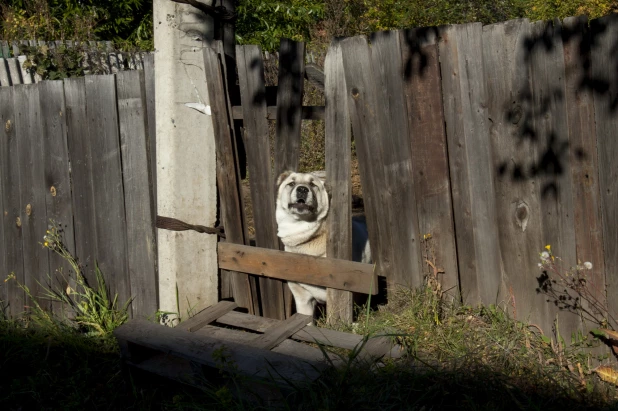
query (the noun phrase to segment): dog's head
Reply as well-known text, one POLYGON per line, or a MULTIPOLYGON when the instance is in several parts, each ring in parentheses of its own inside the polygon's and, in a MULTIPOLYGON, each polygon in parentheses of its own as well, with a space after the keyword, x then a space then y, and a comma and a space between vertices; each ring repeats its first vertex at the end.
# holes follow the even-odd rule
POLYGON ((277 199, 277 207, 296 217, 297 219, 305 221, 321 221, 328 215, 330 190, 325 183, 323 174, 318 172, 314 173, 302 173, 287 171, 278 176, 276 183, 278 188, 277 199))

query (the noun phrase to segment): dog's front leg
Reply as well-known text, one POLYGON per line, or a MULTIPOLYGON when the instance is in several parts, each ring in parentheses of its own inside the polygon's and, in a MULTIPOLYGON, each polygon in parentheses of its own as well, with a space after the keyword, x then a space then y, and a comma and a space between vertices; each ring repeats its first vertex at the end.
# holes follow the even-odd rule
POLYGON ((315 298, 310 294, 307 290, 297 283, 293 282, 287 282, 294 297, 296 307, 296 311, 301 314, 308 315, 313 318, 316 302, 315 298))

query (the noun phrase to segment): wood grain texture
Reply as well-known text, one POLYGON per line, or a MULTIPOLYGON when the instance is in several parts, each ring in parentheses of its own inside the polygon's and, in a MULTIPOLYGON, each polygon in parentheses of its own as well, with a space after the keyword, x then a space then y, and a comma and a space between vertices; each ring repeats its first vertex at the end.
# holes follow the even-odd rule
POLYGON ((156 272, 156 242, 155 221, 152 211, 152 205, 155 201, 152 188, 154 184, 151 172, 148 132, 149 133, 144 72, 140 70, 119 72, 116 77, 122 172, 122 181, 124 189, 124 206, 126 222, 128 276, 133 300, 131 306, 134 318, 149 318, 158 310, 158 284, 156 272))
MULTIPOLYGON (((20 202, 20 175, 18 137, 16 133, 15 122, 14 87, 2 87, 0 91, 0 133, 0 162, 1 176, 0 185, 3 201, 2 215, 4 234, 4 271, 0 274, 6 279, 12 272, 15 278, 23 284, 24 280, 23 251, 21 221, 22 216, 20 202)), ((17 286, 16 281, 8 281, 2 284, 3 292, 6 296, 6 313, 16 317, 24 311, 25 299, 25 292, 17 286)))
POLYGON ((96 226, 96 259, 101 270, 112 293, 117 293, 120 304, 124 304, 132 296, 129 276, 125 274, 128 270, 127 233, 121 157, 120 140, 118 122, 117 99, 114 75, 85 76, 86 100, 88 131, 87 140, 90 145, 92 157, 91 161, 92 175, 94 218, 96 226))
POLYGON ((373 265, 343 260, 320 257, 228 243, 218 243, 218 250, 219 266, 223 268, 263 276, 351 291, 368 294, 377 294, 376 278, 373 272, 373 265))
MULTIPOLYGON (((351 195, 351 125, 347 102, 347 95, 341 47, 338 40, 334 40, 329 47, 325 62, 325 102, 326 106, 325 121, 325 165, 326 177, 331 189, 330 208, 326 223, 328 235, 326 253, 328 257, 348 260, 352 260, 351 195)), ((353 293, 332 289, 327 289, 327 320, 334 323, 338 321, 352 322, 353 318, 353 293)))
MULTIPOLYGON (((19 213, 21 221, 24 278, 22 284, 28 287, 32 296, 37 299, 43 295, 49 268, 48 250, 40 246, 48 226, 46 207, 46 190, 44 182, 44 154, 43 140, 41 136, 41 115, 38 86, 24 86, 15 87, 14 93, 15 127, 18 148, 17 153, 19 160, 19 188, 20 204, 19 213)), ((40 299, 39 304, 46 309, 50 309, 51 305, 49 300, 40 299)), ((26 301, 28 305, 32 305, 31 299, 27 296, 26 301)))
MULTIPOLYGON (((234 145, 235 140, 233 123, 229 111, 229 100, 225 88, 226 81, 222 69, 221 53, 211 48, 204 48, 204 55, 205 73, 212 115, 216 150, 217 172, 217 184, 220 202, 220 217, 226 232, 226 241, 241 244, 245 244, 245 226, 243 202, 240 190, 240 176, 236 151, 234 145)), ((226 293, 233 295, 236 303, 240 306, 248 309, 250 313, 255 313, 255 308, 248 275, 235 272, 228 272, 230 290, 224 293, 226 286, 222 283, 222 299, 226 293)))
MULTIPOLYGON (((279 249, 275 217, 275 198, 274 185, 275 179, 271 172, 270 145, 266 115, 266 109, 263 62, 260 49, 256 46, 237 46, 236 50, 241 97, 243 104, 244 143, 249 160, 248 165, 250 177, 251 195, 254 217, 256 246, 261 247, 279 249)), ((283 284, 279 281, 261 277, 259 282, 263 316, 280 319, 285 317, 283 284)))
POLYGON ((384 190, 386 183, 384 173, 384 168, 378 165, 384 164, 382 142, 384 137, 381 120, 376 110, 378 102, 378 93, 371 58, 371 51, 365 37, 359 36, 343 40, 341 44, 348 99, 348 104, 359 163, 360 176, 364 194, 365 209, 373 260, 376 264, 377 274, 389 277, 392 273, 393 263, 392 228, 388 208, 381 209, 388 206, 391 197, 389 190, 384 190))
MULTIPOLYGON (((444 114, 443 109, 440 71, 437 40, 437 28, 404 30, 400 32, 403 64, 404 88, 407 105, 409 125, 409 141, 412 151, 412 158, 420 237, 429 236, 421 247, 425 252, 425 256, 445 272, 437 277, 444 291, 448 291, 451 296, 458 298, 459 292, 458 266, 448 161, 444 114)), ((433 269, 424 261, 426 275, 433 275, 433 269)))
POLYGON ((389 276, 389 283, 418 288, 423 283, 421 249, 412 159, 412 152, 408 127, 407 103, 404 92, 403 66, 399 31, 373 33, 371 37, 371 57, 373 68, 373 78, 377 86, 377 104, 375 108, 382 132, 382 164, 384 168, 384 186, 381 191, 386 191, 388 208, 388 221, 391 226, 393 264, 389 276))
POLYGON ((485 304, 498 303, 504 299, 497 225, 495 210, 495 196, 492 178, 493 173, 487 119, 485 80, 482 63, 482 26, 479 22, 473 24, 449 26, 442 31, 439 49, 441 66, 443 101, 446 124, 454 215, 457 241, 462 297, 469 304, 485 304))
POLYGON ((279 66, 277 96, 277 112, 275 130, 274 174, 277 176, 287 170, 298 171, 298 167, 300 154, 301 120, 304 84, 304 66, 305 44, 288 39, 281 39, 279 55, 279 66))
POLYGON ((144 60, 144 66, 145 86, 148 133, 147 135, 149 159, 153 184, 152 189, 154 200, 152 206, 152 214, 156 217, 157 213, 156 208, 157 200, 156 168, 157 170, 156 159, 156 132, 155 109, 155 78, 154 57, 154 53, 146 53, 144 60))
POLYGON ((11 86, 12 84, 11 78, 7 61, 5 58, 0 58, 0 86, 3 87, 11 86))
POLYGON ((176 329, 194 332, 213 322, 228 312, 234 310, 237 306, 236 302, 226 301, 222 301, 201 311, 194 316, 185 321, 183 321, 175 327, 176 329))
POLYGON ((603 234, 608 308, 609 312, 618 313, 618 247, 618 190, 618 170, 615 165, 615 160, 618 155, 618 141, 615 134, 618 129, 617 101, 618 85, 615 75, 616 54, 615 49, 618 36, 618 15, 612 15, 591 22, 591 30, 595 40, 595 46, 591 51, 592 58, 591 77, 602 82, 606 87, 598 90, 594 97, 598 160, 599 164, 599 184, 601 195, 601 204, 603 227, 603 234))
POLYGON ((313 321, 311 316, 296 313, 289 318, 270 327, 261 335, 248 342, 252 347, 269 350, 272 349, 301 329, 305 327, 313 321))
MULTIPOLYGON (((63 240, 68 250, 75 251, 72 198, 69 168, 69 158, 67 136, 65 99, 64 94, 64 83, 60 81, 46 81, 38 84, 40 101, 41 117, 41 137, 43 141, 44 186, 47 218, 52 220, 62 229, 63 240)), ((49 252, 49 267, 48 271, 54 288, 66 289, 68 277, 74 275, 70 264, 56 253, 49 252)), ((65 308, 58 302, 53 302, 53 311, 61 311, 65 308)))

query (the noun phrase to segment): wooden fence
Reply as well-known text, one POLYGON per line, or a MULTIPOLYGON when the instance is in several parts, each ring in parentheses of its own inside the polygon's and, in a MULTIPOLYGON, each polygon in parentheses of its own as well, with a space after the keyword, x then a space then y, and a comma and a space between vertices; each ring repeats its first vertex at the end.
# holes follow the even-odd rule
MULTIPOLYGON (((257 247, 280 248, 275 233, 273 180, 280 171, 298 166, 301 119, 324 118, 326 127, 326 175, 334 189, 329 255, 341 258, 349 257, 350 175, 350 137, 354 134, 372 247, 378 271, 392 285, 420 286, 430 268, 425 259, 435 255, 442 287, 470 304, 501 304, 517 319, 533 321, 549 334, 558 317, 563 336, 581 328, 583 321, 540 292, 545 277, 538 266, 540 254, 548 244, 566 270, 580 262, 591 261, 594 268, 587 273, 586 286, 612 313, 618 313, 618 231, 616 211, 618 207, 618 168, 611 165, 618 152, 615 136, 618 124, 618 15, 589 22, 579 17, 553 22, 510 21, 483 27, 480 23, 377 33, 369 38, 355 37, 333 42, 327 56, 325 85, 326 109, 302 107, 303 45, 283 42, 276 102, 265 86, 261 54, 258 46, 237 46, 239 82, 242 108, 213 106, 213 119, 224 122, 215 131, 227 141, 218 156, 222 201, 229 209, 227 226, 235 226, 231 242, 246 243, 234 147, 226 112, 243 121, 242 141, 248 154, 257 247), (276 120, 274 171, 270 164, 267 118, 276 120)), ((261 299, 265 316, 284 317, 288 297, 282 284, 262 277, 258 286, 242 275, 234 285, 234 296, 241 306, 261 299)), ((205 51, 209 85, 226 75, 219 51, 205 51)))
MULTIPOLYGON (((0 87, 0 121, 2 128, 0 143, 0 208, 3 212, 0 221, 0 272, 5 276, 10 273, 36 297, 42 296, 51 279, 54 287, 66 288, 70 269, 58 256, 41 246, 51 218, 62 227, 67 248, 78 256, 90 283, 94 283, 93 267, 97 260, 112 293, 118 293, 118 303, 123 304, 132 296, 131 314, 135 317, 152 316, 158 308, 154 218, 153 177, 150 159, 152 141, 148 126, 153 116, 153 58, 148 55, 144 70, 125 71, 112 75, 89 76, 61 81, 45 81, 37 84, 0 87)), ((18 315, 32 303, 15 281, 2 282, 0 298, 9 314, 18 315)), ((39 303, 52 310, 63 308, 40 298, 39 303)))

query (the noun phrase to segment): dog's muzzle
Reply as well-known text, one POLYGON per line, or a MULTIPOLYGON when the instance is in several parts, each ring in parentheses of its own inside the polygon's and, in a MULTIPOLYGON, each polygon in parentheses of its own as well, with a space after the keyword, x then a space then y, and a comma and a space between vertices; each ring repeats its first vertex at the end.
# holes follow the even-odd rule
POLYGON ((308 187, 302 186, 298 186, 295 190, 295 195, 292 197, 295 197, 295 201, 288 204, 289 208, 293 208, 299 212, 314 212, 315 208, 310 200, 309 195, 310 191, 308 187))

